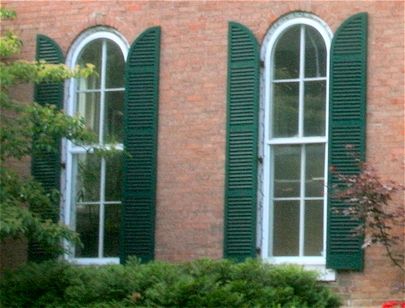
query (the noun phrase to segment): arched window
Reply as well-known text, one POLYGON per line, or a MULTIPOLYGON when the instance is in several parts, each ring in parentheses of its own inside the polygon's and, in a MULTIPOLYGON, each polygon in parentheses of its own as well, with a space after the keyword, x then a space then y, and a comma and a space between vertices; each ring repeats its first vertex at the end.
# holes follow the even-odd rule
POLYGON ((329 71, 328 64, 331 33, 325 24, 313 15, 302 13, 284 16, 269 30, 263 45, 262 56, 265 65, 264 74, 264 83, 263 152, 264 156, 263 171, 263 187, 262 256, 273 261, 321 264, 325 264, 326 221, 327 135, 328 131, 327 126, 328 78, 329 71))
POLYGON ((79 233, 83 246, 71 247, 73 258, 82 263, 97 261, 118 262, 119 252, 120 216, 122 197, 122 156, 101 157, 94 152, 98 147, 107 145, 118 150, 122 150, 123 137, 124 89, 124 74, 125 60, 128 50, 128 43, 116 32, 106 28, 97 28, 86 32, 80 36, 70 50, 67 61, 69 66, 93 64, 97 74, 90 77, 71 80, 69 87, 69 95, 66 107, 68 114, 81 116, 84 120, 86 125, 97 137, 96 143, 83 146, 68 142, 65 147, 66 174, 65 179, 66 192, 65 201, 65 222, 70 225, 72 229, 79 233))

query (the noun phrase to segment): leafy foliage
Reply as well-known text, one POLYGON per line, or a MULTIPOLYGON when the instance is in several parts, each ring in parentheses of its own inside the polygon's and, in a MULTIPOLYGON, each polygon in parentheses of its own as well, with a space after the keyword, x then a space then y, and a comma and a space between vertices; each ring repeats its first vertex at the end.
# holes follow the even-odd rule
POLYGON ((332 307, 339 307, 339 299, 325 286, 316 281, 316 273, 306 271, 296 266, 277 266, 265 264, 252 260, 240 263, 224 260, 215 261, 206 259, 180 264, 171 264, 160 262, 152 262, 142 265, 138 260, 132 259, 125 266, 117 265, 98 267, 76 267, 66 263, 50 262, 28 265, 12 273, 6 274, 0 284, 0 301, 7 307, 174 307, 332 307))
POLYGON ((339 210, 344 215, 352 217, 360 222, 359 226, 353 231, 354 235, 361 235, 365 234, 365 238, 363 248, 367 247, 374 244, 381 244, 385 248, 387 255, 393 263, 405 273, 405 268, 403 267, 404 257, 401 253, 395 253, 395 246, 401 243, 398 237, 391 231, 395 225, 405 227, 405 215, 403 205, 399 204, 392 204, 394 194, 398 192, 405 191, 405 187, 392 181, 383 181, 378 175, 374 168, 368 164, 360 162, 361 172, 355 175, 345 175, 335 172, 335 174, 343 185, 342 187, 336 188, 335 198, 342 201, 347 205, 343 210, 339 210))
MULTIPOLYGON (((76 144, 91 143, 94 139, 94 135, 87 130, 84 123, 81 119, 68 116, 54 107, 35 103, 27 104, 13 100, 10 96, 10 89, 17 84, 35 82, 62 82, 65 78, 78 77, 86 77, 94 73, 93 66, 89 65, 83 68, 77 67, 71 70, 64 65, 48 64, 42 61, 35 61, 31 62, 15 60, 15 56, 20 52, 23 42, 14 34, 5 30, 4 35, 0 37, 0 112, 0 212, 0 242, 9 237, 18 238, 24 237, 37 242, 44 248, 55 253, 62 253, 61 241, 65 240, 78 242, 78 235, 64 226, 44 218, 35 213, 43 212, 54 213, 57 218, 56 210, 59 205, 59 191, 45 191, 41 185, 32 178, 24 178, 7 167, 9 160, 20 160, 30 155, 35 151, 41 151, 54 152, 58 150, 59 144, 58 140, 64 137, 73 140, 76 144), (35 143, 31 142, 35 135, 35 143)), ((14 12, 1 7, 0 14, 1 19, 12 19, 16 16, 14 12)))

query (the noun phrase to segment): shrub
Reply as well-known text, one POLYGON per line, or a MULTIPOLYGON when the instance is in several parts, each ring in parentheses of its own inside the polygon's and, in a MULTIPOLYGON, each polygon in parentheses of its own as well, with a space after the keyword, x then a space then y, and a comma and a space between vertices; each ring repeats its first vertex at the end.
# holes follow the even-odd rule
POLYGON ((92 266, 80 267, 61 262, 50 261, 39 264, 29 264, 13 272, 6 273, 0 283, 0 302, 6 307, 170 307, 339 307, 339 299, 324 285, 317 282, 315 273, 306 271, 296 266, 271 266, 250 259, 243 263, 237 263, 227 260, 214 261, 205 259, 181 264, 172 264, 161 262, 142 264, 133 258, 125 265, 114 265, 98 267, 92 266))

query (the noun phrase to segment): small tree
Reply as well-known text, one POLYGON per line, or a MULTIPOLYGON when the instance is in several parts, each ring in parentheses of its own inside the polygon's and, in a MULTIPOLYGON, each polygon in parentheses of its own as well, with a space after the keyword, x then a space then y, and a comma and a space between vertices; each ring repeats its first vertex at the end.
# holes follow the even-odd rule
POLYGON ((381 244, 384 248, 388 257, 392 262, 396 266, 405 274, 403 251, 397 251, 398 244, 403 244, 403 240, 392 232, 395 226, 405 226, 404 205, 393 203, 393 194, 400 192, 405 191, 405 187, 392 181, 383 181, 378 175, 376 171, 373 167, 366 163, 359 162, 360 166, 360 173, 356 175, 345 175, 341 174, 335 170, 335 174, 340 180, 344 188, 337 189, 334 198, 344 202, 347 206, 344 210, 337 210, 344 215, 349 216, 360 222, 357 228, 353 230, 353 235, 365 235, 363 249, 374 244, 381 244))
MULTIPOLYGON (((26 238, 40 244, 43 249, 53 253, 59 253, 63 251, 61 244, 63 240, 79 242, 78 235, 63 225, 41 217, 38 212, 56 212, 59 204, 59 194, 56 190, 48 192, 34 179, 24 177, 12 171, 6 164, 13 159, 20 160, 30 155, 35 151, 57 151, 59 146, 58 139, 67 138, 78 143, 90 143, 95 137, 87 130, 84 123, 81 119, 68 116, 54 107, 35 103, 27 104, 16 101, 10 97, 9 91, 13 86, 24 83, 61 82, 65 79, 75 77, 86 77, 94 73, 93 65, 88 65, 83 68, 68 69, 65 65, 48 64, 42 61, 30 61, 15 60, 22 46, 21 40, 11 32, 5 30, 0 38, 0 106, 1 110, 0 121, 0 232, 0 242, 8 238, 26 238), (35 143, 31 142, 35 135, 35 143)), ((15 12, 0 7, 0 20, 16 18, 15 12)))

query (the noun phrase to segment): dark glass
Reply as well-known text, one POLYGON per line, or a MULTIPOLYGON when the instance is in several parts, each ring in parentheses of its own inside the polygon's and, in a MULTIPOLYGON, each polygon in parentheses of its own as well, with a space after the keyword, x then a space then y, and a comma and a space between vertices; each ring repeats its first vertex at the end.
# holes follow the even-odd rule
POLYGON ((114 91, 112 92, 106 92, 105 99, 105 117, 104 126, 105 136, 104 141, 106 144, 113 143, 123 143, 123 125, 124 117, 123 119, 124 97, 124 91, 114 91))
POLYGON ((326 48, 324 40, 318 31, 312 27, 306 25, 305 30, 305 77, 326 77, 326 63, 327 59, 326 54, 326 48))
POLYGON ((105 213, 104 236, 104 257, 115 257, 119 256, 119 249, 120 227, 120 218, 121 206, 118 204, 109 204, 105 206, 105 213))
POLYGON ((274 56, 274 79, 278 80, 281 79, 290 79, 299 77, 300 53, 300 25, 296 26, 293 26, 287 29, 281 36, 278 40, 276 46, 274 56))
POLYGON ((306 179, 305 184, 305 197, 322 197, 324 193, 324 175, 325 153, 325 144, 310 144, 306 146, 306 166, 305 175, 306 179))
POLYGON ((100 200, 100 180, 101 162, 100 158, 95 155, 89 154, 79 154, 74 156, 75 158, 75 169, 76 173, 75 176, 76 178, 74 182, 75 186, 76 202, 96 202, 100 200))
POLYGON ((105 192, 105 197, 106 201, 122 201, 122 180, 123 176, 122 172, 123 166, 122 168, 123 153, 118 153, 113 156, 106 158, 106 169, 105 192))
POLYGON ((273 102, 273 108, 272 125, 273 129, 272 136, 275 137, 292 137, 298 135, 298 118, 299 112, 298 113, 299 104, 299 84, 295 82, 291 83, 274 83, 273 86, 274 95, 273 102))
POLYGON ((81 258, 86 257, 98 257, 99 228, 99 205, 76 205, 76 227, 75 231, 80 234, 80 239, 83 245, 83 247, 76 245, 75 252, 75 257, 81 258))
POLYGON ((283 197, 300 197, 300 176, 301 154, 301 146, 282 145, 284 146, 273 146, 274 168, 274 198, 283 197))
POLYGON ((300 212, 299 201, 274 201, 274 225, 273 248, 273 256, 299 256, 299 220, 300 212))
POLYGON ((78 65, 83 66, 87 64, 92 64, 95 66, 95 70, 96 74, 92 74, 92 75, 86 78, 80 78, 77 80, 78 90, 80 91, 85 90, 89 90, 100 89, 101 85, 101 77, 102 45, 102 39, 98 39, 91 42, 85 46, 81 52, 78 61, 78 65))
POLYGON ((123 55, 121 50, 117 44, 110 40, 107 40, 107 50, 106 77, 106 89, 113 88, 119 88, 124 87, 124 69, 125 63, 123 55))
POLYGON ((75 109, 75 113, 79 116, 83 118, 88 129, 95 133, 99 137, 100 123, 100 93, 90 92, 92 93, 77 93, 77 96, 75 109))
POLYGON ((305 89, 304 102, 304 136, 325 136, 326 103, 326 81, 307 81, 304 85, 305 89))
POLYGON ((304 246, 304 256, 321 256, 323 249, 323 217, 324 219, 323 210, 323 200, 305 200, 305 207, 304 246))

